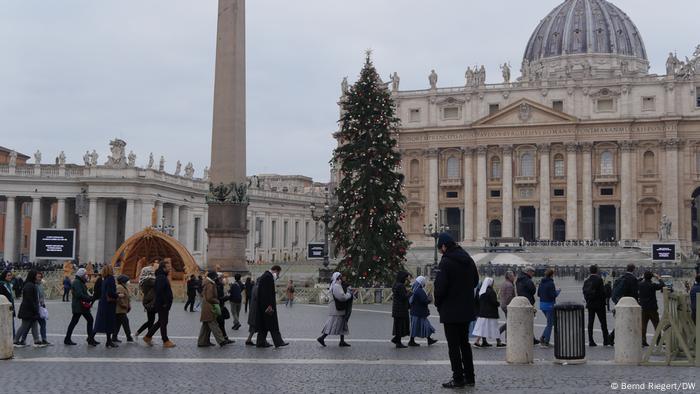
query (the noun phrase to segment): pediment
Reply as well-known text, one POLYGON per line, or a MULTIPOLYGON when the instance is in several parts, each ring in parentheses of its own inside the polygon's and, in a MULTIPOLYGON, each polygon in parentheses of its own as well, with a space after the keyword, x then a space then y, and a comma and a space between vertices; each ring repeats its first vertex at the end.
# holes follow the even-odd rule
POLYGON ((572 116, 527 99, 521 99, 493 114, 481 119, 474 123, 474 126, 508 126, 531 125, 550 124, 573 123, 578 122, 577 118, 572 116))

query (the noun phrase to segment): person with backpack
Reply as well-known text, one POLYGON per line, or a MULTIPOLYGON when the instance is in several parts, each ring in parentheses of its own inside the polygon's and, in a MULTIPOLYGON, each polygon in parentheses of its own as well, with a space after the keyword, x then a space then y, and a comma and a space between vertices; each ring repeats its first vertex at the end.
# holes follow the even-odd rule
MULTIPOLYGON (((622 297, 630 297, 638 301, 639 295, 639 282, 634 273, 637 267, 631 263, 626 266, 626 272, 621 276, 617 280, 614 285, 611 299, 615 305, 622 297)), ((612 347, 614 345, 615 331, 614 329, 609 336, 609 343, 612 347)))
POLYGON ((599 269, 597 265, 591 265, 589 269, 590 275, 584 282, 582 290, 588 312, 588 327, 589 346, 593 347, 597 346, 593 337, 593 328, 596 316, 598 317, 603 335, 603 346, 609 346, 609 339, 607 326, 605 305, 606 293, 605 286, 602 279, 599 274, 599 269))
POLYGON ((316 339, 323 347, 326 347, 325 338, 329 335, 340 335, 339 347, 351 347, 344 339, 349 333, 348 322, 346 318, 347 308, 347 303, 353 296, 351 291, 344 291, 341 282, 341 272, 336 272, 332 275, 331 284, 329 288, 330 297, 329 306, 329 316, 322 329, 322 335, 316 339))
POLYGON ((121 342, 118 338, 119 331, 123 328, 128 343, 133 343, 134 340, 131 334, 131 330, 128 315, 131 309, 130 298, 130 293, 127 286, 130 278, 126 275, 120 275, 117 279, 117 291, 116 314, 116 327, 113 336, 112 341, 117 343, 121 342))
POLYGON ((657 291, 661 291, 665 286, 664 281, 660 278, 658 274, 653 274, 649 271, 644 272, 644 280, 639 283, 639 302, 642 309, 642 347, 648 347, 646 335, 648 324, 650 320, 655 330, 659 323, 658 304, 656 294, 657 291), (653 283, 651 279, 655 277, 658 281, 658 283, 653 283))
POLYGON ((229 299, 231 306, 231 314, 233 318, 233 330, 238 330, 241 326, 239 319, 242 303, 242 294, 244 287, 243 283, 241 281, 241 276, 238 272, 234 276, 234 282, 230 285, 229 290, 229 299))

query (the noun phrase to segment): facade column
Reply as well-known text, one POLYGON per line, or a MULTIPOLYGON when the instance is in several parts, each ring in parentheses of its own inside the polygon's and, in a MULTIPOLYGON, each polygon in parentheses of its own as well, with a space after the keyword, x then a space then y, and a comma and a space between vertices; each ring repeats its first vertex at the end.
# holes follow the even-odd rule
POLYGON ((88 253, 88 262, 96 263, 97 251, 97 227, 98 209, 97 198, 91 197, 93 198, 89 198, 88 223, 88 243, 87 247, 88 253))
POLYGON ((173 205, 172 207, 171 216, 172 214, 171 223, 174 229, 173 232, 173 238, 178 239, 179 241, 179 236, 180 228, 179 230, 180 222, 179 224, 180 206, 178 205, 173 205))
POLYGON ((540 188, 539 195, 540 199, 539 220, 539 224, 540 232, 539 239, 544 240, 551 240, 552 238, 551 223, 551 209, 550 205, 551 199, 550 168, 550 144, 540 144, 538 147, 540 155, 540 188))
POLYGON ((464 240, 467 244, 474 241, 474 213, 473 190, 473 148, 466 148, 463 150, 464 158, 463 156, 464 164, 464 240))
POLYGON ((425 152, 428 158, 428 167, 429 171, 428 182, 428 210, 426 219, 426 223, 432 223, 436 214, 438 214, 439 204, 438 192, 439 188, 439 177, 438 154, 438 149, 430 149, 425 152))
POLYGON ((152 214, 154 206, 154 202, 151 200, 141 200, 141 220, 140 227, 141 225, 141 230, 152 226, 152 214))
POLYGON ((156 213, 157 211, 156 218, 156 225, 161 225, 163 224, 162 220, 164 215, 164 205, 162 201, 155 201, 156 213))
POLYGON ((31 262, 36 262, 36 232, 41 226, 41 197, 33 197, 32 200, 31 225, 29 252, 31 262))
POLYGON ((15 236, 17 231, 16 228, 16 213, 17 211, 15 203, 15 197, 8 196, 6 199, 5 226, 4 227, 4 260, 14 262, 16 258, 15 253, 15 236))
POLYGON ((679 226, 680 222, 679 217, 679 157, 678 153, 680 146, 680 140, 676 139, 668 139, 663 142, 665 153, 665 164, 666 172, 664 178, 663 209, 663 213, 671 223, 671 231, 670 240, 678 240, 679 236, 679 226))
POLYGON ((64 198, 58 198, 57 201, 56 224, 56 228, 61 229, 65 228, 66 224, 66 199, 64 198))
POLYGON ((632 228, 632 218, 635 213, 633 197, 633 190, 635 182, 632 178, 631 168, 632 157, 634 149, 634 144, 629 141, 620 141, 621 154, 620 169, 620 182, 621 212, 620 211, 621 228, 620 239, 622 242, 634 239, 632 228))
POLYGON ((126 240, 127 239, 132 236, 135 232, 135 201, 132 199, 127 199, 126 203, 125 220, 125 232, 124 236, 126 240))
POLYGON ((513 237, 513 231, 514 227, 513 218, 513 176, 512 157, 513 147, 510 145, 504 145, 502 148, 502 161, 503 165, 502 178, 502 212, 503 216, 502 229, 502 237, 509 238, 513 237))
POLYGON ((584 240, 593 240, 593 216, 592 193, 592 143, 581 143, 582 157, 582 235, 584 240))
POLYGON ((577 157, 578 145, 575 143, 566 144, 567 154, 567 211, 566 234, 566 240, 578 240, 578 216, 577 171, 577 157))
POLYGON ((487 146, 479 146, 477 149, 477 168, 476 175, 477 179, 476 214, 476 219, 477 223, 476 230, 476 240, 480 245, 487 236, 487 201, 486 172, 486 160, 487 146))

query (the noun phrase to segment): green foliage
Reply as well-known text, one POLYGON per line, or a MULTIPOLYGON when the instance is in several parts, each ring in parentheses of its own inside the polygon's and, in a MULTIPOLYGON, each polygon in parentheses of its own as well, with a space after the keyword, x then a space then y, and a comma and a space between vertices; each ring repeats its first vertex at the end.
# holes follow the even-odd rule
POLYGON ((403 206, 405 198, 402 192, 404 178, 400 171, 401 158, 395 136, 398 130, 399 120, 395 115, 395 105, 386 87, 381 81, 368 54, 359 79, 348 91, 342 99, 341 129, 338 134, 339 147, 335 149, 332 161, 339 171, 339 183, 335 192, 339 205, 344 208, 336 212, 331 231, 337 255, 342 256, 337 269, 344 273, 354 285, 392 284, 397 272, 404 269, 404 262, 409 243, 401 227, 404 217, 403 206))

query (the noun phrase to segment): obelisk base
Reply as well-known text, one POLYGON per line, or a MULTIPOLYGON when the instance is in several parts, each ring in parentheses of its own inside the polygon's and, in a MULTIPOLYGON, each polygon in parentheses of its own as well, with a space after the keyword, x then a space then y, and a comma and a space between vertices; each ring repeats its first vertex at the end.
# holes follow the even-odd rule
POLYGON ((218 269, 222 272, 245 274, 249 273, 246 258, 246 243, 248 231, 246 224, 247 204, 214 203, 208 205, 208 225, 206 229, 209 239, 207 254, 207 269, 218 269))

